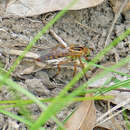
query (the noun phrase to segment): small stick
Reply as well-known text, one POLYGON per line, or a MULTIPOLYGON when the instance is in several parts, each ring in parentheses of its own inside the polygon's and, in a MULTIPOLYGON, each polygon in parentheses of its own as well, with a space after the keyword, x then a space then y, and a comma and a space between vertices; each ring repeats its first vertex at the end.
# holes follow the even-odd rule
MULTIPOLYGON (((61 37, 60 37, 51 29, 49 29, 50 34, 60 43, 64 45, 63 46, 67 48, 68 46, 66 45, 68 44, 64 42, 61 37)), ((43 24, 46 24, 46 20, 44 18, 42 21, 43 24)))
POLYGON ((103 119, 103 121, 96 124, 96 126, 100 125, 105 122, 118 115, 125 110, 123 109, 119 111, 114 114, 113 114, 107 118, 105 119, 103 119))
MULTIPOLYGON (((10 55, 17 55, 18 56, 22 54, 23 52, 24 51, 11 49, 0 48, 0 53, 2 53, 10 55)), ((39 55, 35 53, 29 52, 28 51, 24 57, 36 59, 39 58, 39 55)))
POLYGON ((63 44, 63 47, 64 45, 67 49, 67 45, 55 32, 51 29, 49 30, 52 35, 56 40, 62 44, 63 44))
POLYGON ((112 113, 113 112, 121 107, 125 106, 126 105, 130 102, 130 98, 128 98, 128 99, 120 103, 114 107, 104 114, 98 118, 96 122, 98 123, 102 120, 104 120, 104 118, 108 116, 108 114, 112 113))
POLYGON ((120 8, 117 14, 115 14, 114 20, 108 33, 108 35, 105 42, 105 46, 109 45, 108 44, 108 41, 110 38, 112 32, 115 24, 117 20, 120 15, 120 14, 125 6, 128 2, 128 0, 126 0, 122 3, 124 4, 121 4, 120 8))

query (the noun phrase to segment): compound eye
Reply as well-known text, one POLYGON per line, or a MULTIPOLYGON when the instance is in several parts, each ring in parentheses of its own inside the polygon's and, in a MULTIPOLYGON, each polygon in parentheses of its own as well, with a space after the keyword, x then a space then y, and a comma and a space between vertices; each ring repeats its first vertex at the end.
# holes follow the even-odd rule
POLYGON ((82 51, 84 49, 81 47, 75 47, 74 50, 78 51, 82 51))
POLYGON ((90 54, 90 50, 87 48, 86 47, 84 53, 85 51, 85 56, 89 56, 90 54))

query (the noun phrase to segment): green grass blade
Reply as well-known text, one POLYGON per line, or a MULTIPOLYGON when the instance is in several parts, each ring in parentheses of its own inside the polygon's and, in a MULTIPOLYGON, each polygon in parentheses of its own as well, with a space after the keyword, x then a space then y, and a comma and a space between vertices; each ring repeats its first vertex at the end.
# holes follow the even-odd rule
MULTIPOLYGON (((116 69, 111 69, 108 67, 104 67, 104 66, 92 63, 90 63, 91 65, 102 69, 106 70, 110 72, 113 72, 122 76, 128 76, 126 77, 130 78, 130 74, 126 74, 115 70, 116 69)), ((88 63, 85 59, 82 59, 82 61, 88 63)))
MULTIPOLYGON (((0 104, 15 104, 20 103, 22 105, 27 105, 25 104, 29 105, 28 104, 36 103, 34 101, 30 100, 25 100, 19 99, 21 100, 4 100, 0 101, 0 104)), ((45 103, 46 102, 50 102, 55 98, 46 98, 44 99, 39 99, 40 101, 45 103)))
POLYGON ((126 115, 126 110, 124 108, 123 115, 127 129, 129 130, 130 128, 130 123, 127 113, 126 115))
MULTIPOLYGON (((58 106, 54 111, 55 105, 56 107, 58 103, 59 104, 61 97, 63 97, 67 92, 70 88, 72 88, 73 85, 76 84, 77 81, 82 77, 84 73, 82 72, 84 71, 86 72, 88 68, 89 68, 93 65, 90 64, 95 63, 98 61, 109 51, 122 40, 127 37, 130 33, 130 30, 126 30, 126 32, 125 32, 117 38, 105 48, 104 47, 103 51, 99 52, 97 55, 84 70, 76 75, 65 87, 60 93, 52 102, 49 106, 47 110, 45 110, 45 112, 41 114, 38 120, 43 120, 41 121, 44 125, 46 121, 54 114, 58 111, 65 105, 63 101, 60 107, 58 106)), ((83 85, 80 90, 78 89, 75 93, 71 93, 73 94, 70 96, 70 98, 74 96, 79 94, 82 90, 84 88, 89 84, 94 81, 92 80, 88 82, 83 85)), ((128 59, 124 59, 127 60, 128 63, 128 59)))
POLYGON ((25 119, 21 117, 11 113, 11 112, 6 111, 2 109, 0 109, 0 113, 1 113, 8 116, 21 122, 27 125, 27 126, 31 126, 32 125, 32 121, 31 123, 30 121, 25 119))
MULTIPOLYGON (((47 108, 42 102, 31 93, 25 89, 23 88, 21 88, 23 87, 14 82, 10 79, 5 78, 7 79, 6 80, 2 78, 4 78, 4 76, 0 75, 0 81, 4 81, 4 84, 8 86, 6 87, 9 87, 10 89, 10 87, 21 93, 23 93, 25 95, 37 104, 40 106, 38 107, 40 107, 44 110, 47 108)), ((55 122, 60 126, 62 127, 63 125, 62 126, 61 122, 59 122, 54 116, 52 117, 55 122)))
MULTIPOLYGON (((20 62, 25 55, 40 38, 56 21, 62 16, 63 16, 66 11, 67 13, 67 10, 75 4, 78 0, 72 0, 74 1, 70 2, 70 4, 57 14, 55 18, 50 21, 42 30, 42 31, 39 32, 29 44, 25 49, 23 53, 19 56, 11 67, 6 75, 2 77, 0 77, 2 80, 1 79, 1 83, 0 85, 2 85, 5 81, 9 80, 7 79, 10 74, 14 71, 16 67, 20 62)), ((44 109, 45 109, 45 105, 44 107, 43 104, 34 96, 30 93, 22 89, 21 90, 22 90, 21 93, 23 93, 33 100, 34 101, 41 107, 44 109)), ((12 87, 18 91, 21 89, 17 89, 17 87, 14 87, 18 85, 16 83, 15 85, 13 81, 11 87, 12 87)), ((63 127, 61 123, 60 122, 59 123, 57 119, 53 117, 60 127, 63 127)), ((34 128, 35 127, 31 127, 31 129, 37 129, 41 126, 39 125, 37 126, 34 128)), ((40 120, 39 122, 36 123, 40 124, 40 120)))
MULTIPOLYGON (((34 44, 35 46, 35 44, 40 38, 43 34, 45 34, 48 29, 58 20, 66 13, 68 9, 72 7, 77 1, 78 3, 78 0, 72 0, 68 6, 66 7, 55 16, 48 24, 44 27, 43 28, 32 40, 24 50, 23 53, 19 56, 18 57, 14 63, 10 68, 8 71, 7 75, 5 75, 4 79, 6 79, 15 69, 17 65, 18 67, 18 65, 25 55, 32 47, 34 44)), ((2 82, 1 81, 0 86, 2 86, 2 82)))
MULTIPOLYGON (((83 89, 87 87, 89 81, 85 83, 81 86, 80 86, 70 94, 67 96, 66 95, 66 99, 65 97, 64 100, 63 99, 61 104, 59 99, 58 101, 59 101, 59 104, 57 101, 56 107, 57 105, 57 108, 53 108, 53 112, 57 112, 70 102, 71 98, 72 100, 73 98, 81 93, 83 89)), ((130 80, 125 80, 127 81, 122 81, 122 83, 117 83, 117 84, 110 87, 111 88, 107 88, 103 89, 102 87, 101 91, 103 91, 105 93, 113 89, 119 88, 120 86, 125 85, 130 83, 130 80)), ((129 61, 128 60, 127 58, 122 60, 116 65, 111 67, 113 68, 120 67, 120 66, 125 64, 129 61)), ((107 75, 106 74, 105 72, 104 75, 101 76, 107 75)), ((50 113, 51 115, 51 110, 50 113)), ((107 72, 108 74, 108 71, 107 72)))
MULTIPOLYGON (((50 112, 49 110, 47 114, 51 114, 50 115, 54 112, 56 113, 57 112, 65 106, 69 101, 69 99, 71 99, 77 95, 79 95, 82 91, 83 89, 87 87, 87 85, 88 85, 94 81, 98 79, 93 79, 85 83, 81 86, 78 87, 75 91, 65 98, 64 97, 64 102, 62 99, 62 105, 60 101, 61 99, 62 98, 58 99, 58 101, 54 104, 53 105, 58 107, 56 108, 54 108, 55 107, 51 106, 47 109, 51 109, 50 112), (54 107, 53 108, 53 110, 52 112, 52 108, 50 107, 54 107)), ((116 65, 111 67, 113 68, 111 69, 118 67, 119 67, 125 64, 129 61, 129 58, 126 58, 122 60, 116 65)), ((104 75, 102 74, 100 78, 103 76, 106 75, 107 72, 108 74, 108 70, 106 73, 104 73, 104 75)), ((45 118, 43 114, 43 116, 45 119, 46 117, 45 115, 45 118)), ((97 78, 100 76, 95 77, 97 78)))
MULTIPOLYGON (((108 71, 104 71, 102 72, 97 75, 96 75, 90 79, 82 85, 77 88, 71 95, 71 96, 75 96, 80 94, 81 91, 82 93, 82 89, 83 90, 92 83, 99 79, 103 77, 110 72, 108 71)), ((127 57, 121 60, 118 64, 114 65, 113 65, 110 67, 108 68, 113 69, 114 69, 118 68, 122 66, 130 61, 130 56, 127 57)))
POLYGON ((43 28, 32 40, 29 44, 25 49, 23 53, 19 56, 11 67, 8 72, 9 74, 14 71, 16 67, 25 55, 32 47, 34 44, 35 46, 35 43, 39 40, 41 36, 47 32, 47 29, 48 31, 50 27, 58 20, 66 13, 68 9, 72 7, 78 0, 72 0, 70 4, 57 14, 48 24, 44 27, 43 28))
MULTIPOLYGON (((85 69, 77 74, 65 87, 57 97, 57 98, 61 97, 65 95, 69 89, 71 89, 73 85, 77 83, 77 81, 84 75, 84 71, 85 73, 92 65, 92 64, 97 62, 108 52, 122 40, 128 36, 129 34, 130 36, 130 29, 127 30, 122 34, 118 37, 105 48, 94 57, 96 58, 92 59, 92 60, 85 69)), ((57 100, 56 98, 55 100, 57 100)))
MULTIPOLYGON (((118 88, 120 88, 126 85, 129 85, 130 87, 130 79, 124 81, 122 81, 113 85, 106 88, 103 88, 99 91, 101 91, 101 94, 107 93, 108 92, 112 90, 114 90, 118 88)), ((100 94, 96 94, 99 95, 100 95, 100 94)))
MULTIPOLYGON (((42 31, 39 32, 29 44, 25 49, 23 53, 19 56, 11 67, 8 72, 4 77, 5 78, 1 77, 0 78, 2 78, 0 86, 4 83, 5 83, 6 80, 10 74, 14 71, 16 67, 20 62, 25 55, 40 38, 45 32, 46 34, 46 32, 60 17, 61 19, 61 15, 62 17, 66 11, 67 13, 67 10, 75 4, 78 0, 72 0, 74 1, 70 2, 70 4, 57 14, 55 18, 50 21, 42 30, 42 31)), ((42 103, 41 105, 41 102, 31 94, 24 90, 25 91, 20 91, 36 102, 39 106, 44 108, 45 110, 45 105, 44 107, 42 103)), ((62 125, 58 120, 53 117, 53 120, 54 118, 56 122, 58 122, 58 124, 62 127, 62 125)), ((16 88, 17 84, 13 85, 15 84, 11 85, 11 87, 12 85, 15 90, 16 88)), ((20 89, 17 89, 18 92, 20 89)), ((36 129, 38 128, 36 127, 35 127, 36 129)), ((33 130, 33 127, 32 128, 33 130)))
MULTIPOLYGON (((118 63, 108 68, 111 69, 113 70, 122 66, 129 62, 130 62, 130 56, 127 57, 123 59, 118 63)), ((108 73, 110 72, 108 71, 104 71, 102 72, 94 77, 93 77, 89 80, 87 84, 88 84, 88 85, 97 80, 101 78, 107 74, 108 73)))

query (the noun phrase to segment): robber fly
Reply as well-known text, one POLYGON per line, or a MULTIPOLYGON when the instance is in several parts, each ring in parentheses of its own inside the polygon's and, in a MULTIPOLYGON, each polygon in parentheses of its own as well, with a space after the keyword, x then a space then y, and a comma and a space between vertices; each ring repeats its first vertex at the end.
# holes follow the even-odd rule
MULTIPOLYGON (((80 63, 80 65, 83 69, 84 68, 84 64, 82 63, 81 58, 83 57, 87 60, 88 60, 87 56, 90 52, 90 51, 87 47, 76 44, 68 45, 70 46, 66 47, 61 44, 59 44, 59 45, 51 49, 50 52, 46 53, 48 54, 41 55, 38 59, 37 57, 37 61, 42 62, 46 62, 44 61, 51 60, 61 58, 67 57, 66 58, 66 59, 62 61, 61 61, 57 64, 58 70, 57 74, 55 75, 58 75, 61 69, 60 66, 63 64, 65 64, 71 61, 75 61, 73 60, 78 59, 80 63)), ((77 68, 77 62, 74 62, 74 71, 73 76, 75 75, 77 68)))

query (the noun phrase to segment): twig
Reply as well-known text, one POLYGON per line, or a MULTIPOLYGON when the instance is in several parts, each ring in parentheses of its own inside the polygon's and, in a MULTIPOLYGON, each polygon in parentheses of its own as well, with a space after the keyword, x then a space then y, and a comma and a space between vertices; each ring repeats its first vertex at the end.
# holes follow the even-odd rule
MULTIPOLYGON (((0 53, 2 53, 10 55, 17 55, 18 56, 22 54, 23 52, 24 51, 11 49, 0 48, 0 53)), ((35 53, 29 52, 27 53, 26 53, 25 57, 30 58, 36 59, 39 58, 39 55, 35 53)))
MULTIPOLYGON (((61 37, 60 37, 51 29, 49 29, 50 34, 61 44, 63 44, 63 46, 67 48, 68 47, 67 43, 64 42, 61 37)), ((47 23, 46 18, 42 18, 42 23, 45 24, 47 23)))
POLYGON ((113 114, 101 122, 95 125, 97 125, 97 126, 102 124, 103 123, 109 120, 119 114, 123 111, 125 110, 123 109, 119 111, 114 114, 113 114))
POLYGON ((67 47, 67 45, 55 32, 51 29, 49 30, 50 32, 56 40, 62 44, 63 44, 63 46, 67 47))
MULTIPOLYGON (((120 125, 115 118, 116 115, 118 115, 119 113, 115 113, 113 114, 113 113, 110 113, 109 116, 106 120, 108 120, 111 119, 111 122, 113 122, 113 125, 115 128, 119 130, 122 130, 121 126, 120 125), (115 115, 115 114, 117 114, 115 115)), ((108 104, 108 110, 110 110, 112 108, 110 107, 110 101, 109 100, 107 104, 108 104)), ((122 112, 122 111, 121 112, 122 112)), ((101 122, 102 123, 102 122, 101 122)))
POLYGON ((112 32, 115 24, 117 20, 120 15, 120 14, 125 6, 127 4, 128 0, 124 0, 123 4, 121 4, 120 8, 117 14, 115 14, 114 20, 112 24, 107 37, 105 42, 105 46, 109 45, 108 44, 108 41, 110 38, 112 32))
POLYGON ((111 109, 107 112, 97 119, 97 123, 101 121, 102 120, 104 120, 104 118, 114 111, 121 107, 125 106, 126 104, 130 103, 130 98, 129 98, 125 101, 120 103, 111 109))

